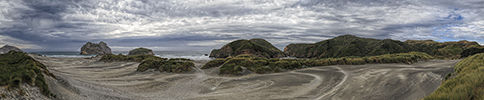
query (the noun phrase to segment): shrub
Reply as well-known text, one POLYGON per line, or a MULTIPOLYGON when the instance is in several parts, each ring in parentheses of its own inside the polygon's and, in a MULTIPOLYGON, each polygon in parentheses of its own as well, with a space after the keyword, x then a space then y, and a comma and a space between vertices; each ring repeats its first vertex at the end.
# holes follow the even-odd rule
POLYGON ((166 72, 179 73, 192 71, 192 67, 194 67, 195 66, 193 62, 189 61, 168 60, 164 59, 150 58, 145 60, 140 63, 137 69, 137 71, 141 71, 141 72, 145 71, 149 69, 153 69, 157 70, 161 72, 166 72))
POLYGON ((200 68, 202 69, 206 69, 214 67, 218 67, 222 65, 226 60, 227 59, 223 59, 219 58, 219 59, 212 60, 208 62, 200 68))
POLYGON ((234 70, 239 67, 244 67, 253 72, 260 74, 270 72, 280 72, 295 69, 299 69, 305 67, 333 65, 358 65, 370 63, 403 63, 410 64, 418 61, 419 60, 426 60, 433 59, 433 57, 425 53, 419 52, 410 52, 408 53, 386 54, 377 56, 359 57, 355 56, 338 58, 311 59, 284 59, 272 58, 268 59, 249 55, 240 55, 235 57, 223 59, 216 59, 209 62, 205 64, 202 68, 203 69, 211 68, 220 66, 220 74, 225 74, 240 75, 240 70, 234 70))
POLYGON ((192 71, 192 67, 194 67, 194 63, 190 59, 182 58, 170 58, 172 59, 165 58, 161 58, 156 56, 150 55, 127 55, 129 56, 121 55, 115 55, 109 54, 107 55, 103 55, 103 57, 98 61, 111 62, 120 61, 137 62, 141 62, 138 66, 137 71, 143 72, 149 69, 154 69, 163 72, 180 73, 192 71))

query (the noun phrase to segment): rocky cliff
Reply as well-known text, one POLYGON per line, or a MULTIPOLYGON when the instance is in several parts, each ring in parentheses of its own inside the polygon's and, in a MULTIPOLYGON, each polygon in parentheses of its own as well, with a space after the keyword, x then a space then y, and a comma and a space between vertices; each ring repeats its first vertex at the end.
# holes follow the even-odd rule
POLYGON ((99 44, 88 42, 81 48, 81 53, 79 54, 84 55, 88 55, 105 54, 112 54, 111 50, 107 45, 107 44, 102 41, 99 44))
POLYGON ((0 54, 3 54, 8 53, 8 52, 13 50, 14 51, 24 52, 22 50, 14 46, 6 45, 0 48, 0 54))
POLYGON ((134 49, 130 51, 129 51, 128 55, 155 55, 153 51, 153 50, 145 48, 136 48, 138 49, 134 49))
POLYGON ((364 38, 358 37, 351 35, 344 35, 312 44, 291 44, 285 47, 284 52, 287 55, 292 57, 307 58, 327 58, 334 57, 357 56, 361 57, 366 56, 372 56, 386 54, 400 53, 404 53, 412 51, 424 52, 435 57, 440 58, 460 58, 461 54, 465 50, 473 48, 481 48, 482 46, 475 42, 464 41, 454 42, 437 42, 430 40, 408 40, 404 42, 388 39, 381 40, 379 39, 364 38))
POLYGON ((248 40, 237 40, 225 45, 220 49, 215 49, 211 51, 210 57, 223 58, 230 57, 234 57, 238 55, 245 54, 254 55, 260 57, 270 58, 274 58, 285 57, 284 53, 280 50, 278 49, 270 43, 263 39, 252 39, 248 40))

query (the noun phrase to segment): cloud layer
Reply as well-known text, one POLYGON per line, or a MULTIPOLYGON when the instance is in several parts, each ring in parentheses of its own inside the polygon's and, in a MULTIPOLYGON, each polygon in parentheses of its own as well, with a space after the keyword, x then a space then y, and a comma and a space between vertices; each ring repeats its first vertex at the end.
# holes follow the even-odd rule
POLYGON ((416 39, 432 39, 438 41, 447 41, 466 40, 475 41, 484 44, 484 4, 482 0, 354 0, 109 0, 105 1, 91 0, 1 0, 0 6, 0 45, 5 44, 16 45, 24 49, 35 50, 48 50, 77 51, 86 41, 105 41, 115 50, 127 50, 137 47, 146 47, 158 50, 209 50, 220 47, 228 42, 238 39, 264 38, 280 48, 290 43, 313 43, 344 34, 351 34, 359 36, 383 39, 387 38, 399 40, 416 39))

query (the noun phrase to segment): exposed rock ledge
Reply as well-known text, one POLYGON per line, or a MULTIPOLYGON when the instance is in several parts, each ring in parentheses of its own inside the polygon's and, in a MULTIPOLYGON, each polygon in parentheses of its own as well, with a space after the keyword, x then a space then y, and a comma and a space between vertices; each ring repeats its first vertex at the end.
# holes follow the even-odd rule
POLYGON ((107 45, 107 44, 102 41, 99 44, 88 42, 81 48, 81 53, 79 54, 84 55, 88 55, 105 54, 112 54, 111 50, 107 45))

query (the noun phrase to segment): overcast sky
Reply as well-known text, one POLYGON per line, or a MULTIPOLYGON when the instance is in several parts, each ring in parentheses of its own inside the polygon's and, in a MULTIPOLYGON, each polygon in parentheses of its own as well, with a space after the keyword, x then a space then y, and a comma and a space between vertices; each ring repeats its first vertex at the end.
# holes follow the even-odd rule
POLYGON ((417 40, 454 41, 463 40, 476 41, 484 45, 484 0, 0 0, 0 46, 7 44, 16 46, 28 51, 79 51, 82 45, 89 41, 96 42, 103 41, 107 43, 113 51, 120 51, 129 50, 138 47, 144 47, 156 50, 165 50, 208 51, 222 46, 237 39, 264 38, 280 49, 291 43, 313 43, 345 34, 350 34, 363 37, 382 39, 392 39, 404 41, 410 39, 417 40))

